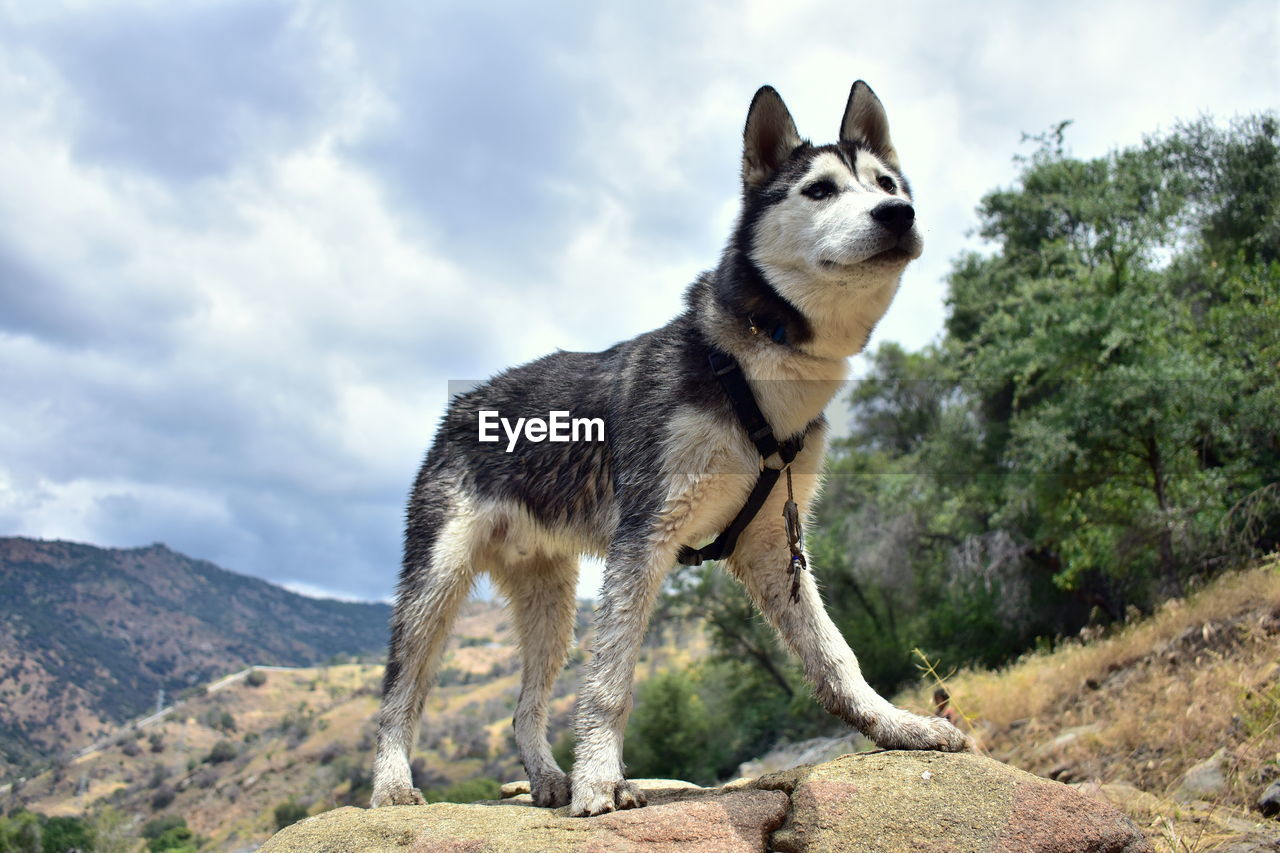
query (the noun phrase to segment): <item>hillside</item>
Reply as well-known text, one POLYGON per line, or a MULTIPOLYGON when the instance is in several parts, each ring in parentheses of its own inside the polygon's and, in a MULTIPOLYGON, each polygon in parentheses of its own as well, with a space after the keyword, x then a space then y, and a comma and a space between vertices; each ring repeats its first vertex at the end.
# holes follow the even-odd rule
POLYGON ((313 599, 175 552, 159 544, 137 549, 106 549, 75 543, 0 538, 0 778, 8 778, 32 762, 74 752, 124 721, 154 707, 161 690, 167 701, 183 690, 254 664, 294 666, 315 665, 340 655, 381 654, 387 638, 388 606, 313 599))
MULTIPOLYGON (((204 841, 202 850, 235 851, 252 849, 277 829, 277 809, 294 809, 294 815, 368 803, 382 665, 344 664, 322 667, 245 671, 194 691, 169 712, 121 727, 99 747, 7 789, 0 785, 0 804, 9 809, 20 807, 52 817, 123 815, 122 833, 135 839, 147 820, 182 818, 204 841)), ((507 613, 500 603, 472 601, 466 605, 447 648, 439 685, 428 697, 413 763, 415 782, 432 798, 472 799, 496 793, 498 781, 523 778, 511 733, 511 717, 519 691, 518 661, 507 613)), ((578 674, 590 639, 588 604, 578 614, 578 645, 556 685, 550 710, 553 737, 562 738, 569 728, 578 674)), ((700 636, 678 646, 652 634, 641 653, 637 674, 641 679, 706 652, 700 636)))
MULTIPOLYGON (((945 680, 957 710, 963 713, 984 750, 993 757, 1039 775, 1071 783, 1121 806, 1144 827, 1158 850, 1188 853, 1253 839, 1259 846, 1232 848, 1243 851, 1280 849, 1280 822, 1263 819, 1255 806, 1258 795, 1280 776, 1280 559, 1259 568, 1223 576, 1188 597, 1169 601, 1152 617, 1132 622, 1108 636, 1087 637, 1063 644, 1051 653, 1033 653, 999 672, 963 671, 945 680)), ((897 701, 921 709, 929 707, 932 683, 897 701)))
MULTIPOLYGON (((1228 576, 1106 635, 1069 640, 998 671, 963 671, 945 681, 985 753, 1033 773, 1066 782, 1128 811, 1160 851, 1269 850, 1280 844, 1280 823, 1264 820, 1250 804, 1280 772, 1280 563, 1228 576), (1209 765, 1219 772, 1191 774, 1210 788, 1185 789, 1188 772, 1209 765)), ((53 816, 121 814, 132 838, 152 818, 184 819, 204 840, 202 851, 252 850, 285 818, 367 803, 381 667, 365 663, 233 675, 194 692, 168 714, 118 729, 101 748, 55 766, 9 791, 0 786, 0 802, 53 816)), ((439 686, 429 697, 414 760, 415 781, 432 797, 468 800, 490 795, 495 782, 522 778, 511 737, 510 717, 519 689, 518 665, 506 613, 498 603, 469 602, 450 641, 439 686)), ((700 658, 706 651, 702 635, 673 645, 658 633, 645 645, 637 672, 642 679, 700 658)), ((579 645, 557 684, 551 711, 553 731, 562 732, 570 719, 575 682, 590 639, 588 610, 579 611, 579 645)), ((897 703, 926 710, 934 684, 923 684, 917 691, 896 698, 897 703)), ((844 751, 825 744, 822 759, 844 751)))

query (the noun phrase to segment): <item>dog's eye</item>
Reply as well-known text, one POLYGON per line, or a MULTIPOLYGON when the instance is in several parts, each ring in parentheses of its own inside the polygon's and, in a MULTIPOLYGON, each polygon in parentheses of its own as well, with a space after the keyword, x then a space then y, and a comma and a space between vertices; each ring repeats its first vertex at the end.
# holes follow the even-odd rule
POLYGON ((820 200, 828 198, 836 194, 837 189, 834 183, 829 180, 823 179, 812 183, 802 189, 802 194, 814 200, 820 200))
POLYGON ((892 193, 896 192, 897 188, 896 182, 890 177, 886 175, 881 175, 878 179, 878 183, 881 188, 888 193, 892 193))

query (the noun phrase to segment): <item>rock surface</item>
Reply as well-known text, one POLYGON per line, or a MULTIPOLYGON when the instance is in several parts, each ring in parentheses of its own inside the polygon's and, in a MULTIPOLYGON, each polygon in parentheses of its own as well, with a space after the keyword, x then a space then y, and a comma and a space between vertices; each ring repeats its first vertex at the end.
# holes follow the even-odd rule
POLYGON ((756 777, 789 769, 804 764, 816 764, 826 762, 843 755, 874 749, 876 745, 859 733, 855 731, 845 735, 830 737, 820 737, 776 747, 760 758, 740 764, 737 771, 739 777, 756 777))
POLYGON ((1222 748, 1208 758, 1189 769, 1184 775, 1174 796, 1181 802, 1189 802, 1197 800, 1212 800, 1224 790, 1227 784, 1226 769, 1228 760, 1226 750, 1222 748))
POLYGON ((1110 805, 1054 783, 977 755, 922 752, 861 753, 717 788, 680 787, 667 780, 642 781, 650 806, 586 819, 568 818, 566 809, 548 810, 509 800, 490 803, 389 807, 371 811, 349 807, 323 813, 282 830, 261 848, 262 853, 480 853, 651 851, 678 853, 813 853, 857 850, 866 853, 1095 853, 1144 853, 1152 849, 1135 824, 1110 805))
POLYGON ((1257 798, 1256 805, 1259 811, 1266 817, 1275 817, 1280 816, 1280 779, 1271 783, 1257 798))

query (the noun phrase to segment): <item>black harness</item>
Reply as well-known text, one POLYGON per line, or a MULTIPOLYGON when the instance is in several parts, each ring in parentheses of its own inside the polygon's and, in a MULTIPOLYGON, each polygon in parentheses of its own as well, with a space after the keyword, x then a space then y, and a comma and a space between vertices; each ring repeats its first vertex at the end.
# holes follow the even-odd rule
POLYGON ((731 355, 712 347, 708 358, 713 374, 724 390, 738 419, 764 461, 764 465, 753 488, 742 508, 726 529, 712 542, 700 549, 682 546, 676 560, 683 565, 696 566, 707 560, 720 560, 729 557, 734 551, 738 538, 760 510, 782 473, 803 448, 805 431, 786 441, 778 441, 761 411, 739 364, 731 355), (782 463, 772 468, 768 462, 776 454, 782 463))

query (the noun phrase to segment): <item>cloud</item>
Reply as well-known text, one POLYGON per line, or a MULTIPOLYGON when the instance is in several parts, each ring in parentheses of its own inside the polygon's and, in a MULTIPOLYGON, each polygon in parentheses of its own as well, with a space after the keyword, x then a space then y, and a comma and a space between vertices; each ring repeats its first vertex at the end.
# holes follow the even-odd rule
MULTIPOLYGON (((915 186, 927 245, 875 337, 919 347, 940 333, 948 261, 974 241, 974 206, 984 191, 1011 182, 1020 134, 1072 117, 1069 144, 1088 157, 1205 110, 1224 117, 1277 103, 1276 16, 1267 2, 1038 6, 1009 2, 967 8, 913 2, 869 10, 845 2, 570 5, 487 4, 473 7, 238 0, 228 3, 27 4, 0 13, 0 366, 0 533, 65 537, 123 546, 157 541, 245 572, 343 596, 386 597, 395 583, 403 499, 445 403, 450 381, 476 380, 554 349, 600 349, 659 325, 679 311, 681 290, 716 257, 735 214, 742 120, 756 86, 772 82, 815 142, 833 138, 852 79, 867 78, 886 103, 896 142, 915 186)), ((589 564, 580 591, 593 593, 600 567, 589 564)))
POLYGON ((33 29, 31 45, 57 71, 70 95, 71 143, 75 157, 104 167, 136 169, 176 182, 222 175, 265 150, 288 148, 315 132, 324 118, 327 90, 338 82, 327 78, 321 43, 307 29, 306 16, 287 3, 238 0, 229 3, 153 4, 95 7, 50 19, 33 29))

